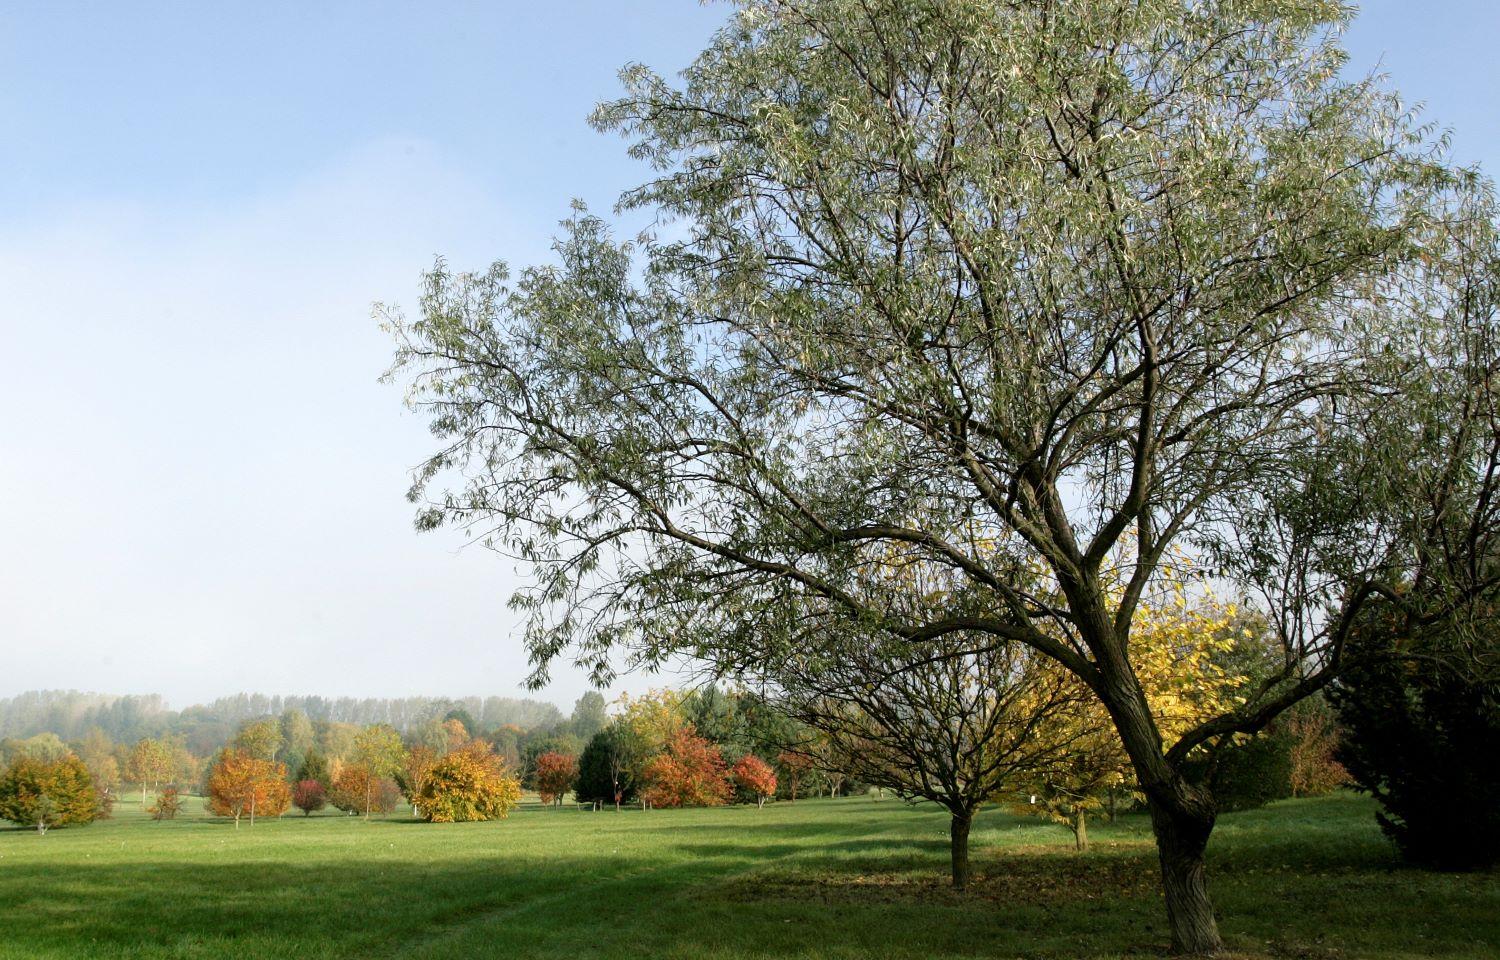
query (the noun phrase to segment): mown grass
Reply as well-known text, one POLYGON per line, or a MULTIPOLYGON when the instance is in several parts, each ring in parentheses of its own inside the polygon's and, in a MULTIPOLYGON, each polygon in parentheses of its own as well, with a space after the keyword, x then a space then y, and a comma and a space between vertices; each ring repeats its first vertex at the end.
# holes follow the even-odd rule
MULTIPOLYGON (((963 896, 946 887, 946 818, 932 808, 862 798, 713 810, 600 812, 530 807, 497 824, 430 825, 395 816, 369 822, 332 815, 262 821, 252 829, 201 816, 196 805, 178 822, 151 823, 133 802, 122 804, 115 820, 40 836, 24 830, 0 830, 0 958, 455 958, 488 957, 561 958, 1098 958, 1158 956, 1168 942, 1146 821, 1134 816, 1094 828, 1095 849, 1076 856, 1065 830, 990 809, 977 822, 973 837, 977 883, 963 896)), ((1345 795, 1223 817, 1211 848, 1213 889, 1228 943, 1246 957, 1355 958, 1500 957, 1500 875, 1435 875, 1399 867, 1373 822, 1369 801, 1345 795)))

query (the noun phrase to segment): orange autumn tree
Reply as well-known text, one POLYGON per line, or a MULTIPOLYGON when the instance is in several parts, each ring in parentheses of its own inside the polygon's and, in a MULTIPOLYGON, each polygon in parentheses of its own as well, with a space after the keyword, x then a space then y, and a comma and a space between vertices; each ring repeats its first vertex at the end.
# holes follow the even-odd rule
POLYGON ((662 753, 655 757, 646 768, 645 779, 648 785, 643 794, 650 806, 666 807, 723 805, 729 800, 732 790, 723 758, 719 748, 697 734, 691 723, 669 737, 662 753))
POLYGON ((502 819, 520 802, 519 780, 510 774, 503 759, 495 755, 484 741, 472 741, 469 745, 436 761, 428 772, 417 798, 422 817, 430 822, 463 822, 502 819))
POLYGON ((289 807, 291 798, 285 765, 253 756, 245 750, 226 748, 218 755, 207 781, 208 807, 213 814, 233 817, 237 828, 242 816, 248 815, 253 826, 256 816, 279 816, 289 807))
POLYGON ((731 772, 735 782, 739 787, 755 796, 758 807, 762 807, 766 798, 774 795, 777 788, 777 779, 774 769, 762 759, 751 754, 747 754, 734 765, 731 772))
POLYGON ((543 803, 560 805, 564 796, 572 787, 576 779, 578 770, 576 758, 570 755, 554 751, 549 751, 538 756, 536 761, 535 778, 538 792, 543 803))

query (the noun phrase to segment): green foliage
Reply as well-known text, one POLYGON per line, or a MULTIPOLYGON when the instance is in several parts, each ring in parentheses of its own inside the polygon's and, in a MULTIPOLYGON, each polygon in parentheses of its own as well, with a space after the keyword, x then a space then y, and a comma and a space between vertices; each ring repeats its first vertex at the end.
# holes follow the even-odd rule
POLYGON ((0 778, 0 818, 45 832, 52 827, 87 824, 96 819, 99 809, 99 799, 87 768, 77 756, 68 754, 58 759, 48 760, 25 756, 14 759, 0 778))
MULTIPOLYGON (((1337 755, 1355 781, 1382 804, 1376 819, 1407 860, 1417 864, 1448 870, 1482 869, 1500 863, 1500 763, 1495 763, 1500 736, 1500 683, 1474 674, 1469 663, 1430 655, 1409 660, 1397 655, 1393 636, 1372 636, 1364 639, 1365 652, 1387 652, 1387 657, 1369 657, 1332 690, 1330 695, 1347 735, 1337 755)), ((1493 634, 1482 641, 1493 646, 1493 634)))
POLYGON ((1058 662, 1104 699, 1158 820, 1175 949, 1198 954, 1221 949, 1201 864, 1214 823, 1213 800, 1183 775, 1198 749, 1256 729, 1334 676, 1349 620, 1398 581, 1422 582, 1429 611, 1468 603, 1500 526, 1493 373, 1500 361, 1493 202, 1486 180, 1447 166, 1442 147, 1380 79, 1350 78, 1337 39, 1354 10, 1335 0, 1184 3, 806 0, 795 4, 747 2, 675 83, 639 66, 624 70, 625 94, 594 114, 655 172, 622 206, 685 224, 679 239, 618 243, 605 222, 580 210, 567 222, 554 265, 456 275, 441 263, 428 275, 417 320, 387 313, 413 406, 430 418, 439 449, 416 474, 419 525, 495 530, 494 545, 534 563, 518 596, 537 684, 569 653, 606 681, 622 657, 648 666, 690 655, 720 670, 836 654, 826 638, 861 629, 919 646, 967 631, 1024 644, 1058 662), (1132 610, 1186 550, 1204 557, 1232 593, 1264 597, 1281 656, 1271 678, 1168 737, 1153 719, 1132 646, 1132 610), (878 574, 898 553, 903 568, 953 575, 951 602, 933 610, 921 575, 897 590, 878 574), (1105 590, 1099 575, 1112 564, 1128 569, 1123 590, 1105 590))
POLYGON ((1283 732, 1268 732, 1224 748, 1211 760, 1195 759, 1185 765, 1187 775, 1196 782, 1204 783, 1210 791, 1219 811, 1235 811, 1252 809, 1291 795, 1291 738, 1283 732))
POLYGON ((591 690, 582 695, 576 702, 567 724, 568 732, 581 741, 587 741, 604 728, 607 722, 605 698, 598 692, 591 690))
POLYGON ((274 761, 285 742, 281 721, 276 718, 266 717, 244 723, 231 742, 232 747, 244 751, 253 757, 268 761, 274 761))
POLYGON ((331 771, 326 757, 319 750, 313 749, 307 752, 295 774, 295 779, 298 783, 305 781, 316 781, 322 785, 326 792, 331 785, 332 781, 331 771))
POLYGON ((630 802, 635 796, 635 785, 630 777, 622 756, 621 731, 612 725, 594 734, 579 757, 575 794, 579 801, 609 804, 630 802))
POLYGON ((443 722, 456 720, 463 724, 463 728, 470 737, 478 736, 480 732, 479 728, 470 712, 462 707, 448 710, 442 717, 443 722))

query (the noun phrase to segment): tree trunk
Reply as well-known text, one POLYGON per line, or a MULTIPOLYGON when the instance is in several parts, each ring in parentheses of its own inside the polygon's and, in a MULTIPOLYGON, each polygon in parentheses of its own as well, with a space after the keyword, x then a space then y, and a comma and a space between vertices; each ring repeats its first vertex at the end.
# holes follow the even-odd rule
POLYGON ((968 843, 972 820, 972 812, 952 812, 950 827, 952 884, 955 889, 960 891, 965 890, 971 875, 968 843))
POLYGON ((1078 809, 1072 825, 1075 838, 1075 850, 1080 851, 1088 850, 1087 816, 1083 809, 1078 809))
POLYGON ((1213 825, 1213 817, 1196 817, 1180 811, 1169 810, 1154 798, 1149 803, 1162 872, 1164 893, 1172 936, 1172 950, 1179 955, 1204 956, 1219 954, 1223 948, 1208 892, 1204 864, 1204 853, 1213 825))
POLYGON ((1162 752, 1162 739, 1144 693, 1125 654, 1125 639, 1114 634, 1103 608, 1097 583, 1078 584, 1072 592, 1083 594, 1069 601, 1079 610, 1092 609, 1087 630, 1104 682, 1094 688, 1109 712, 1148 801, 1162 871, 1163 887, 1174 954, 1192 956, 1213 956, 1224 952, 1207 887, 1203 855, 1215 821, 1216 808, 1210 795, 1188 783, 1162 752))

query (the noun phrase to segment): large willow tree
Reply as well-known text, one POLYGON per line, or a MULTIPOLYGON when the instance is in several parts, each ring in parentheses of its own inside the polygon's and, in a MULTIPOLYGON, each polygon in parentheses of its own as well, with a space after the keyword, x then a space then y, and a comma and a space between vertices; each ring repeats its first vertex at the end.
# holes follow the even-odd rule
POLYGON ((1175 948, 1199 954, 1221 950, 1202 865, 1215 814, 1211 797, 1183 776, 1183 761, 1267 720, 1336 675, 1346 634, 1373 602, 1394 605, 1411 628, 1456 615, 1491 584, 1495 525, 1494 280, 1484 184, 1445 168, 1437 144, 1378 83, 1345 81, 1336 35, 1350 11, 1328 0, 747 0, 677 84, 630 67, 624 98, 599 108, 597 125, 622 132, 658 173, 623 203, 659 214, 660 232, 625 245, 582 211, 566 223, 557 263, 518 274, 431 272, 418 317, 387 316, 400 344, 396 368, 443 442, 415 483, 424 525, 459 524, 525 561, 535 578, 517 597, 537 675, 569 653, 606 678, 616 649, 641 664, 685 653, 714 661, 806 650, 857 627, 920 645, 958 632, 1026 644, 1076 674, 1105 704, 1151 806, 1175 948), (1176 550, 1213 569, 1216 589, 1256 599, 1284 645, 1284 668, 1230 709, 1166 739, 1133 664, 1132 615, 1176 550), (950 570, 958 584, 940 611, 884 584, 893 555, 950 570))

